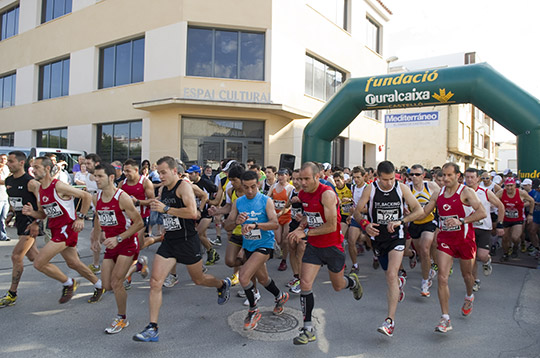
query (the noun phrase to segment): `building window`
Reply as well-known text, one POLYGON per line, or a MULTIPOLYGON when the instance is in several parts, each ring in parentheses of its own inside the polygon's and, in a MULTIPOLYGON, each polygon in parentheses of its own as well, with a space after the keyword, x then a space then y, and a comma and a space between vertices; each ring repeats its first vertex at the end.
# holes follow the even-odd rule
POLYGON ((98 133, 97 152, 104 161, 111 162, 117 160, 122 162, 129 158, 139 161, 141 161, 142 143, 142 120, 124 122, 98 125, 97 129, 98 133))
POLYGON ((349 30, 348 26, 349 0, 309 0, 308 3, 309 5, 328 19, 333 22, 338 26, 346 30, 349 30))
POLYGON ((16 75, 15 73, 7 75, 0 77, 0 108, 4 108, 16 105, 15 104, 15 97, 16 79, 16 75))
POLYGON ((189 27, 187 43, 187 75, 194 76, 241 79, 264 81, 265 33, 225 30, 189 27))
POLYGON ((139 38, 106 47, 100 49, 100 62, 99 89, 140 82, 144 81, 144 62, 145 38, 139 38))
POLYGON ((49 129, 41 130, 37 131, 37 146, 39 147, 58 148, 67 149, 67 128, 63 128, 49 129))
POLYGON ((374 21, 368 17, 366 19, 366 46, 376 53, 381 53, 381 26, 374 21))
POLYGON ((335 166, 345 167, 345 141, 346 139, 342 137, 338 137, 332 141, 332 164, 335 166))
POLYGON ((375 110, 366 110, 362 111, 362 113, 365 117, 373 119, 379 121, 380 119, 379 115, 379 111, 375 110))
MULTIPOLYGON (((13 133, 8 133, 0 134, 0 146, 14 146, 14 133, 12 132, 13 133)), ((6 154, 5 152, 4 154, 6 154)))
POLYGON ((19 22, 19 4, 17 6, 6 11, 0 14, 0 41, 8 38, 18 34, 19 22))
POLYGON ((72 12, 72 0, 42 0, 42 17, 41 22, 44 23, 72 12))
POLYGON ((39 81, 38 100, 42 100, 69 95, 69 79, 70 59, 68 58, 40 66, 39 75, 39 81))
POLYGON ((466 128, 465 137, 465 139, 469 144, 471 140, 471 129, 468 125, 466 128))
POLYGON ((341 86, 345 78, 345 73, 306 54, 305 81, 305 94, 324 100, 328 100, 341 86))

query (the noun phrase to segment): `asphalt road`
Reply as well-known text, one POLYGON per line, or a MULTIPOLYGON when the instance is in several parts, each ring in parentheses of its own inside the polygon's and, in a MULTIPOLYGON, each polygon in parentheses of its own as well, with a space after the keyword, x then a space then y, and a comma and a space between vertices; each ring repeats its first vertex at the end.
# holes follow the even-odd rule
MULTIPOLYGON (((233 287, 231 300, 224 306, 217 305, 215 289, 194 286, 182 266, 178 265, 179 285, 163 291, 163 303, 160 319, 160 343, 142 343, 132 341, 132 336, 148 324, 148 281, 134 275, 133 287, 128 293, 128 318, 131 325, 117 335, 105 335, 104 331, 117 313, 113 293, 106 293, 102 301, 92 305, 86 302, 93 289, 90 283, 81 278, 82 284, 73 300, 65 305, 58 304, 62 286, 34 269, 28 261, 22 278, 17 304, 0 310, 0 356, 5 357, 112 357, 120 354, 130 357, 162 357, 167 356, 190 357, 371 357, 540 357, 540 270, 495 264, 492 276, 482 278, 481 290, 476 294, 473 314, 464 318, 460 312, 465 290, 457 261, 450 282, 451 292, 450 305, 453 330, 447 334, 434 333, 434 329, 440 317, 440 310, 435 286, 429 299, 420 296, 420 267, 408 271, 405 299, 398 307, 394 337, 387 337, 375 331, 386 317, 386 285, 383 271, 371 268, 371 254, 359 256, 361 279, 365 293, 361 301, 355 301, 349 291, 333 292, 325 267, 322 269, 314 285, 315 301, 314 322, 317 329, 317 341, 304 346, 294 346, 291 339, 298 334, 296 324, 301 321, 299 295, 292 295, 282 321, 275 321, 271 315, 264 316, 262 321, 271 328, 288 324, 289 330, 275 333, 243 332, 240 325, 246 312, 242 299, 235 296, 238 287, 233 287)), ((11 275, 10 253, 17 240, 0 243, 0 290, 2 294, 9 288, 11 275)), ((278 259, 268 261, 268 270, 280 288, 284 287, 292 273, 277 271, 278 259)), ((89 221, 80 237, 78 248, 84 262, 91 262, 89 243, 89 221)), ((218 249, 223 259, 209 269, 209 273, 221 278, 232 273, 223 263, 225 249, 224 245, 218 249)), ((260 306, 266 311, 273 307, 273 297, 263 289, 260 306)), ((142 252, 152 260, 158 245, 154 245, 142 252)), ((57 256, 54 260, 65 273, 68 269, 57 256)), ((13 229, 9 229, 10 237, 16 237, 13 229)), ((43 247, 43 240, 38 238, 38 246, 43 247)), ((78 277, 77 272, 70 272, 71 276, 78 277)))

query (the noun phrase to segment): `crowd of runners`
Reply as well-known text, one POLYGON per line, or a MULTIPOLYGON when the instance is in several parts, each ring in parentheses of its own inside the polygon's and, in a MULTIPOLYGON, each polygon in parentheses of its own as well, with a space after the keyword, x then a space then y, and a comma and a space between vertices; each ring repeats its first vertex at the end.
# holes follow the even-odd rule
POLYGON ((60 305, 70 301, 80 281, 67 275, 50 260, 60 253, 67 265, 93 284, 94 292, 87 302, 98 303, 106 291, 113 291, 116 303, 116 314, 105 332, 114 335, 127 327, 127 296, 133 274, 138 271, 143 278, 150 276, 149 305, 149 324, 132 339, 136 341, 154 342, 159 340, 158 321, 164 288, 177 284, 176 263, 184 264, 194 284, 216 288, 218 305, 228 303, 232 286, 239 285, 247 312, 244 322, 244 330, 255 329, 262 316, 258 306, 262 287, 275 297, 274 315, 281 315, 291 295, 299 295, 304 324, 292 343, 302 345, 317 340, 312 317, 315 301, 313 284, 322 266, 326 266, 333 289, 337 291, 348 289, 356 301, 362 299, 363 291, 358 275, 362 271, 381 268, 386 274, 388 315, 376 330, 388 336, 393 336, 398 303, 404 300, 407 275, 405 268, 412 269, 421 261, 421 297, 429 298, 435 277, 441 313, 435 332, 447 333, 451 329, 448 277, 452 274, 454 259, 458 259, 466 291, 461 313, 466 317, 473 311, 474 293, 480 289, 479 270, 487 277, 493 272, 492 260, 505 262, 517 257, 519 250, 537 258, 540 254, 538 231, 540 223, 540 180, 518 180, 509 169, 500 174, 469 168, 463 173, 455 163, 427 169, 418 164, 397 169, 390 161, 383 161, 375 168, 339 168, 327 163, 305 162, 298 169, 262 167, 250 159, 246 164, 224 159, 216 172, 211 167, 187 166, 179 160, 166 155, 153 164, 129 159, 123 162, 105 163, 96 153, 81 157, 71 179, 53 155, 35 158, 29 167, 25 153, 14 151, 0 156, 0 240, 9 240, 5 227, 13 221, 19 239, 12 252, 12 277, 10 289, 0 300, 0 308, 16 305, 25 255, 39 271, 62 284, 60 305), (79 234, 89 219, 93 224, 90 236, 93 259, 89 265, 82 263, 76 248, 79 234), (230 276, 217 278, 207 273, 207 268, 221 260, 215 247, 226 245, 224 263, 231 269, 230 276), (289 282, 274 282, 265 264, 272 257, 281 259, 278 270, 290 272, 289 282), (372 268, 359 267, 356 256, 368 252, 372 255, 372 268), (160 244, 150 266, 143 249, 156 243, 160 244), (35 237, 46 236, 46 245, 38 250, 35 237), (210 238, 206 231, 214 224, 216 236, 210 238))

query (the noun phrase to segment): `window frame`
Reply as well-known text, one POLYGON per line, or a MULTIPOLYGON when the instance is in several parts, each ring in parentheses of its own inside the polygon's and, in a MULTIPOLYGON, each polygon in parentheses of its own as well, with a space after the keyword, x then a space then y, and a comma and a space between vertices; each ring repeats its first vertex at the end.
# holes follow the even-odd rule
POLYGON ((68 127, 58 127, 56 128, 51 128, 41 129, 36 131, 36 139, 37 147, 54 148, 67 149, 68 133, 68 127), (57 131, 58 129, 60 132, 60 146, 52 146, 50 143, 51 131, 57 131), (47 142, 43 142, 43 135, 45 132, 47 135, 47 142), (62 139, 65 138, 65 146, 62 146, 62 139), (65 131, 65 137, 62 135, 65 131))
POLYGON ((38 101, 46 100, 56 98, 62 97, 69 96, 70 62, 70 56, 63 58, 39 65, 38 82, 38 101), (52 83, 52 66, 61 62, 61 72, 60 91, 60 95, 54 97, 51 95, 52 83), (44 80, 46 68, 48 66, 50 66, 49 70, 48 81, 49 84, 48 95, 45 99, 44 95, 44 87, 45 85, 44 80), (67 78, 63 78, 66 73, 65 67, 66 62, 68 67, 67 70, 67 78), (67 88, 63 87, 67 84, 67 88))
POLYGON ((375 47, 377 48, 372 48, 371 40, 369 41, 368 42, 368 37, 371 33, 371 31, 368 31, 368 27, 366 25, 366 48, 367 47, 371 50, 380 55, 382 55, 382 25, 380 24, 371 17, 368 15, 366 15, 366 24, 367 25, 371 24, 374 29, 375 27, 376 31, 376 40, 375 47))
POLYGON ((304 75, 305 73, 304 84, 304 91, 305 95, 322 100, 326 102, 339 90, 348 77, 346 72, 323 61, 311 54, 307 53, 305 55, 305 68, 304 75), (316 84, 316 75, 315 70, 316 66, 316 62, 324 66, 324 76, 323 74, 324 82, 324 98, 319 97, 315 94, 316 84), (335 74, 340 73, 342 77, 341 84, 338 86, 334 86, 334 91, 329 97, 327 91, 327 85, 326 81, 328 74, 328 69, 334 70, 335 74), (311 73, 312 77, 311 82, 311 93, 308 93, 306 86, 307 78, 306 74, 307 70, 308 63, 307 58, 311 59, 312 68, 311 73))
POLYGON ((14 146, 14 132, 8 132, 6 133, 0 133, 0 146, 14 146), (7 139, 7 143, 3 141, 7 139))
POLYGON ((0 76, 0 109, 15 106, 16 102, 16 72, 12 72, 0 76), (5 106, 4 105, 4 97, 3 99, 4 93, 4 80, 9 77, 11 77, 12 84, 11 87, 11 98, 9 102, 9 105, 5 106))
POLYGON ((142 119, 136 119, 134 120, 130 120, 115 122, 101 123, 97 124, 96 151, 99 156, 105 161, 110 162, 117 160, 124 161, 129 158, 141 161, 142 159, 142 119), (115 127, 117 125, 122 125, 124 124, 129 124, 129 139, 127 145, 127 158, 115 158, 114 153, 115 153, 114 149, 115 127), (141 128, 140 153, 136 156, 131 155, 132 127, 133 123, 140 123, 141 128), (103 142, 102 138, 103 134, 103 126, 107 126, 112 125, 112 130, 110 150, 110 154, 108 158, 104 155, 102 150, 103 142))
POLYGON ((18 2, 15 6, 11 7, 0 13, 0 41, 3 41, 14 36, 18 35, 19 27, 20 4, 18 2), (4 23, 4 16, 6 16, 6 20, 10 13, 14 11, 15 13, 14 12, 15 19, 14 28, 14 32, 12 35, 8 36, 6 35, 8 22, 7 21, 5 25, 4 23))
POLYGON ((137 36, 137 37, 107 45, 99 48, 99 62, 98 85, 98 89, 103 89, 117 87, 137 83, 144 82, 145 57, 146 43, 145 35, 137 36), (129 66, 130 78, 130 82, 119 84, 116 83, 117 78, 117 47, 129 43, 130 45, 130 62, 129 66), (142 73, 141 80, 134 81, 133 65, 134 63, 134 43, 139 40, 143 40, 142 45, 143 52, 142 61, 142 73), (104 55, 105 50, 109 49, 114 48, 112 62, 113 63, 112 76, 113 84, 109 86, 104 87, 104 70, 105 66, 104 55))
POLYGON ((41 24, 44 24, 53 20, 59 18, 72 12, 73 4, 73 0, 41 0, 41 24), (55 4, 60 1, 64 2, 63 3, 63 10, 61 15, 54 16, 55 4), (51 18, 47 17, 48 10, 47 3, 50 2, 51 6, 51 18), (66 6, 68 3, 69 7, 66 6))

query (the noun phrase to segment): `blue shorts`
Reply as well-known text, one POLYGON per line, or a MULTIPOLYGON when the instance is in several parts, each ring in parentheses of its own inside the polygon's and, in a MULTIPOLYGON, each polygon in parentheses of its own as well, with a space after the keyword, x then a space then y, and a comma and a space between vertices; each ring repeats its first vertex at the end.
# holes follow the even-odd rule
POLYGON ((349 227, 354 227, 362 229, 360 225, 354 218, 355 217, 352 217, 350 222, 349 227))

